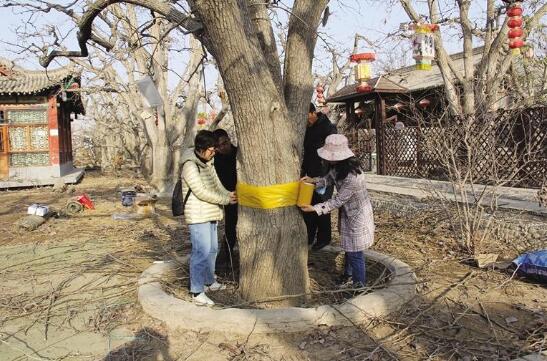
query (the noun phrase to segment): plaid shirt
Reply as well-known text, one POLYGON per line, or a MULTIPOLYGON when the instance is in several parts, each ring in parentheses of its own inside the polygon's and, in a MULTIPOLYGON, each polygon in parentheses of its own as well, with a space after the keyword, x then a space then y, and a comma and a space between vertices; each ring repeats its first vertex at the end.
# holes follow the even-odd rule
POLYGON ((373 212, 369 196, 366 187, 364 174, 349 174, 344 180, 336 180, 335 170, 331 170, 326 176, 322 178, 316 183, 316 187, 321 187, 335 184, 337 192, 332 198, 325 202, 317 204, 313 206, 317 214, 321 215, 329 213, 335 209, 339 209, 339 223, 340 241, 342 249, 347 252, 354 252, 361 251, 371 246, 374 241, 374 231, 375 227, 373 219, 373 212))

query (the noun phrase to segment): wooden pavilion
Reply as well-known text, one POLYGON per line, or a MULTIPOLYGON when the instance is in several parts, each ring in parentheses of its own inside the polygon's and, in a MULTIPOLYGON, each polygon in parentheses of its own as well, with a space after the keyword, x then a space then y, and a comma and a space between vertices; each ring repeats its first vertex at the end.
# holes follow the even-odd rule
MULTIPOLYGON (((434 120, 438 119, 446 110, 443 76, 438 65, 434 62, 430 71, 418 70, 413 66, 404 67, 382 75, 368 81, 372 91, 363 93, 357 91, 357 84, 347 85, 328 97, 326 102, 344 104, 346 115, 345 123, 346 133, 352 147, 361 160, 365 170, 372 171, 372 156, 376 156, 376 174, 383 175, 419 178, 445 179, 445 171, 439 163, 439 155, 425 150, 422 144, 435 137, 442 137, 442 132, 434 120)), ((511 127, 505 126, 502 132, 493 128, 488 139, 484 139, 485 144, 495 142, 502 144, 505 138, 517 137, 516 133, 530 133, 528 137, 520 139, 522 143, 540 153, 545 151, 546 135, 547 131, 545 115, 547 107, 530 109, 511 127)), ((547 158, 532 165, 527 172, 525 186, 538 187, 547 173, 547 158)), ((498 99, 499 122, 506 121, 513 103, 509 94, 498 99)), ((451 54, 455 73, 464 74, 464 53, 451 54)), ((475 48, 473 55, 473 63, 478 65, 482 56, 482 48, 475 48)), ((510 163, 511 154, 507 154, 507 163, 510 163)), ((489 162, 485 159, 485 167, 489 162)), ((504 151, 502 146, 498 151, 504 151)))
POLYGON ((19 187, 54 184, 62 180, 66 183, 75 183, 82 177, 83 171, 73 168, 71 132, 71 121, 85 112, 78 90, 80 86, 79 74, 71 67, 65 67, 53 70, 35 71, 27 70, 17 66, 8 60, 0 58, 0 188, 19 187))
MULTIPOLYGON (((356 90, 358 84, 351 84, 342 88, 327 98, 328 103, 341 103, 345 105, 346 117, 346 127, 350 129, 349 139, 357 153, 361 156, 365 169, 371 171, 372 155, 376 154, 376 172, 380 175, 393 175, 413 177, 424 176, 416 172, 419 155, 415 144, 411 144, 407 148, 412 150, 403 155, 398 150, 401 138, 393 129, 396 122, 400 122, 407 128, 405 132, 412 133, 418 118, 433 117, 444 110, 444 81, 439 67, 433 62, 431 71, 417 70, 414 65, 401 68, 382 75, 368 81, 372 88, 371 92, 361 93, 356 90), (360 129, 372 130, 373 138, 362 139, 360 129)), ((464 73, 464 63, 463 52, 451 55, 456 72, 464 73)), ((473 63, 478 64, 482 55, 482 48, 475 48, 473 63)), ((416 137, 413 133, 408 135, 405 139, 412 143, 416 137)))

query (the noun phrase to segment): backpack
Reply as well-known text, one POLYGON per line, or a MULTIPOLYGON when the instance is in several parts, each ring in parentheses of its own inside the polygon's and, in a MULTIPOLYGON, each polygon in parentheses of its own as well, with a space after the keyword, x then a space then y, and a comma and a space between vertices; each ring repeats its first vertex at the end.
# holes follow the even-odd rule
MULTIPOLYGON (((172 215, 176 217, 184 215, 184 208, 186 204, 191 193, 191 189, 189 188, 183 200, 182 197, 182 178, 180 175, 177 182, 175 185, 172 196, 172 202, 171 207, 172 211, 172 215)), ((200 171, 198 166, 198 172, 200 171)))
POLYGON ((172 215, 176 217, 184 215, 184 208, 187 201, 191 193, 191 189, 188 190, 183 201, 182 196, 182 180, 180 176, 174 188, 172 198, 172 203, 171 207, 172 211, 172 215))

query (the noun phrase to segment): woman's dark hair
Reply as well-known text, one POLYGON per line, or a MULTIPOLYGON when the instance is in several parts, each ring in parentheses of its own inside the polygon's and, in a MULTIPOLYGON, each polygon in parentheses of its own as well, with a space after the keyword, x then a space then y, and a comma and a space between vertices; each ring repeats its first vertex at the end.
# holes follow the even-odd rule
POLYGON ((196 135, 195 139, 194 140, 194 146, 196 151, 200 152, 212 147, 216 147, 216 140, 214 135, 213 132, 206 130, 200 130, 196 135))
POLYGON ((316 108, 314 104, 312 103, 310 103, 309 108, 309 113, 314 113, 316 112, 316 108))
POLYGON ((347 159, 337 162, 334 166, 336 173, 336 180, 342 180, 346 178, 350 173, 357 174, 361 174, 363 171, 361 167, 360 161, 354 156, 347 159))

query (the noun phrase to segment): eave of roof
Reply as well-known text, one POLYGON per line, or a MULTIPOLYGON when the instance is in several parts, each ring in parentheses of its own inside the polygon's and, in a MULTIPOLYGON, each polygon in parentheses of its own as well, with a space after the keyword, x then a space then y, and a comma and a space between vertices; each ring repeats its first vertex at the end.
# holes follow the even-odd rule
MULTIPOLYGON (((405 90, 404 93, 426 90, 438 87, 444 85, 444 80, 437 64, 434 62, 431 70, 427 71, 416 69, 415 65, 408 66, 394 70, 371 81, 381 78, 386 80, 405 90)), ((373 89, 372 93, 359 93, 355 90, 358 84, 352 84, 341 89, 331 96, 327 98, 327 102, 331 103, 342 102, 358 98, 362 98, 369 94, 376 92, 379 93, 403 93, 402 91, 390 91, 381 87, 373 89)), ((449 55, 455 64, 456 70, 463 73, 464 66, 463 62, 464 52, 449 55)), ((483 47, 473 49, 473 61, 476 65, 482 56, 483 47)), ((394 89, 391 85, 388 89, 394 89)))
MULTIPOLYGON (((10 70, 10 74, 6 75, 0 75, 0 95, 35 94, 60 86, 71 78, 79 77, 79 73, 75 71, 74 67, 70 66, 60 68, 52 70, 37 71, 33 70, 27 70, 13 66, 10 70)), ((6 61, 3 60, 1 65, 6 65, 6 61)))
POLYGON ((338 102, 344 102, 345 100, 349 100, 357 96, 361 97, 365 97, 372 94, 377 93, 387 93, 396 94, 407 93, 408 89, 396 83, 389 79, 384 76, 380 76, 369 80, 368 82, 372 87, 372 91, 365 93, 360 93, 356 91, 356 89, 358 84, 351 84, 346 86, 339 90, 332 96, 327 99, 327 102, 331 103, 338 102))

